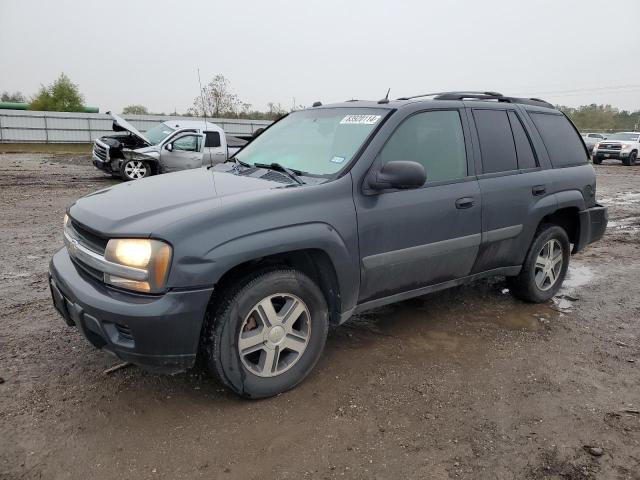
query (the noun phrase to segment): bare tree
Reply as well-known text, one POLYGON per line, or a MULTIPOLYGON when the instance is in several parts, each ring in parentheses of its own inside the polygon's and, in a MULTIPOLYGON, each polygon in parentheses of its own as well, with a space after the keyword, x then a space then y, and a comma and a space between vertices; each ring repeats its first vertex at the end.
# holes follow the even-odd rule
POLYGON ((194 100, 193 106, 188 110, 192 115, 201 116, 205 113, 210 117, 237 116, 240 110, 248 110, 247 104, 243 103, 236 94, 232 93, 230 86, 230 82, 222 75, 216 75, 207 85, 202 88, 202 96, 197 96, 194 100))

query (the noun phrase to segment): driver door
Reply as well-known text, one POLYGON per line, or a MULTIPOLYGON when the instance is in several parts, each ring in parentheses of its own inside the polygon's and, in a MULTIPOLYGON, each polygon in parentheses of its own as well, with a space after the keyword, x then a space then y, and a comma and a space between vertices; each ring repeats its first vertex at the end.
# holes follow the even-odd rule
POLYGON ((359 299, 361 303, 410 291, 464 277, 470 273, 478 252, 481 239, 481 199, 479 186, 472 169, 471 146, 464 127, 464 118, 457 109, 421 112, 411 115, 400 124, 379 153, 373 169, 378 169, 388 161, 407 160, 422 164, 426 172, 426 182, 421 188, 388 191, 374 194, 363 193, 355 197, 358 223, 358 232, 361 260, 361 287, 359 299))
POLYGON ((160 159, 161 168, 163 172, 171 172, 189 169, 200 168, 203 164, 204 135, 190 132, 175 137, 165 144, 161 150, 160 159))

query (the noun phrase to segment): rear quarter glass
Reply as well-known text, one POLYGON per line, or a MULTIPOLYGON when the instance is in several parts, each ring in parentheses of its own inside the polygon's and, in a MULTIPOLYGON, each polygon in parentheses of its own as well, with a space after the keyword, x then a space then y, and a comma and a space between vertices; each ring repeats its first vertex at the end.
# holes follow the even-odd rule
POLYGON ((583 141, 569 120, 563 114, 556 114, 536 112, 529 112, 530 115, 536 127, 542 138, 550 158, 551 163, 554 168, 585 164, 588 160, 583 141))

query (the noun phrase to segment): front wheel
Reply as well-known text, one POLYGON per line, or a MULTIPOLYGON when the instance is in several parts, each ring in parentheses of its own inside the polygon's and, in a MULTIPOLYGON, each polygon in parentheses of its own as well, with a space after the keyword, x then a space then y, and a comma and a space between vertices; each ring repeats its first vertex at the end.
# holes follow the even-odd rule
POLYGON ((322 292, 311 279, 299 271, 287 269, 275 269, 251 275, 226 292, 208 314, 203 331, 204 354, 209 370, 226 386, 237 394, 252 398, 263 398, 273 396, 293 388, 307 376, 318 361, 325 345, 328 329, 328 308, 322 292))
POLYGON ((546 225, 539 229, 533 241, 519 275, 508 278, 509 288, 516 297, 528 302, 539 303, 549 300, 558 292, 566 275, 570 257, 570 245, 566 230, 556 225, 546 225))
POLYGON ((635 165, 637 158, 637 154, 634 150, 634 152, 631 152, 629 156, 625 159, 623 159, 623 164, 626 166, 631 166, 635 165))
POLYGON ((126 160, 121 163, 120 169, 120 174, 123 180, 127 181, 136 180, 148 177, 152 174, 151 166, 147 162, 139 160, 126 160))
POLYGON ((594 156, 592 160, 594 162, 592 163, 598 165, 602 164, 602 158, 598 158, 597 156, 594 156))

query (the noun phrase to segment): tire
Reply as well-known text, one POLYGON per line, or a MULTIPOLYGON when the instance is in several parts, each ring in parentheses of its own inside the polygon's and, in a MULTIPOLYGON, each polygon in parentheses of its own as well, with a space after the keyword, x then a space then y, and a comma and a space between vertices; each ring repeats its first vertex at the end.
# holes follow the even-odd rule
POLYGON ((630 154, 627 158, 622 160, 623 164, 626 166, 631 166, 635 165, 637 158, 637 152, 634 151, 630 153, 630 154))
POLYGON ((209 309, 203 330, 203 352, 208 370, 228 388, 237 394, 249 398, 266 398, 282 393, 294 387, 308 375, 317 363, 324 348, 328 331, 328 310, 326 301, 320 289, 310 278, 298 271, 285 268, 276 268, 249 275, 222 294, 220 301, 209 309), (287 322, 285 310, 295 310, 287 322))
POLYGON ((566 232, 563 228, 556 225, 547 224, 540 227, 530 247, 519 275, 507 279, 509 287, 514 296, 526 302, 541 303, 549 300, 558 292, 566 275, 570 258, 570 243, 566 232), (543 266, 541 261, 549 251, 550 244, 553 248, 554 253, 560 246, 561 250, 560 256, 561 262, 559 266, 550 261, 543 266), (543 269, 553 265, 548 274, 543 269), (550 273, 553 273, 554 279, 552 283, 550 273))
POLYGON ((602 164, 602 158, 597 158, 599 157, 594 156, 592 160, 593 164, 599 165, 602 164))
POLYGON ((139 160, 123 160, 120 167, 120 175, 122 179, 126 181, 137 180, 148 177, 152 175, 152 170, 151 165, 147 162, 139 160))

